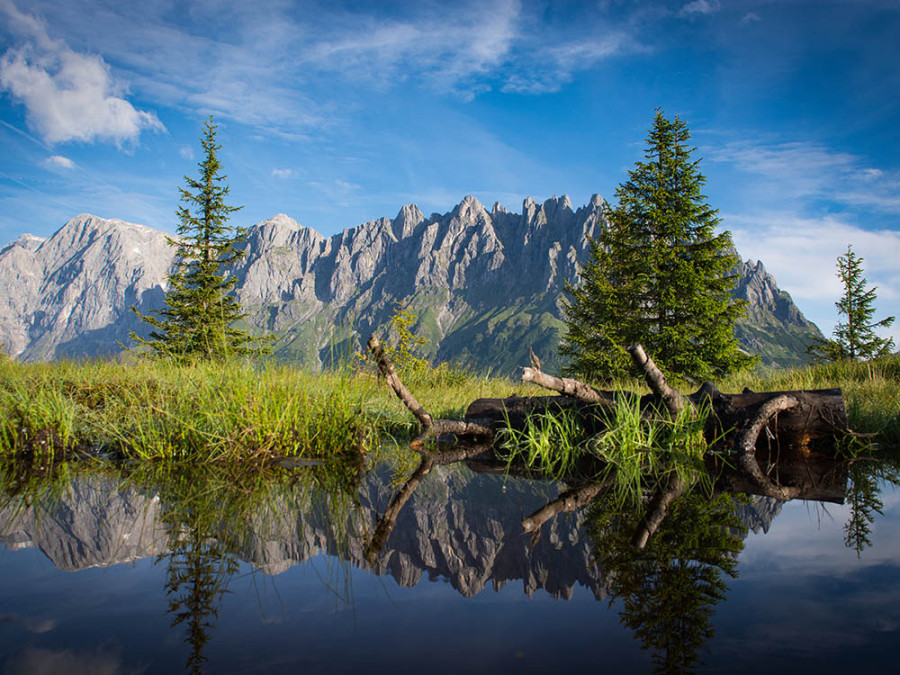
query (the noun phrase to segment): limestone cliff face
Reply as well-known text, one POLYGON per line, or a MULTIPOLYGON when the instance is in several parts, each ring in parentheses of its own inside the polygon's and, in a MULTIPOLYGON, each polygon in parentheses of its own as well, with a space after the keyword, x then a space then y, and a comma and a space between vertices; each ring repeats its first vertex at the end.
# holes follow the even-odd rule
MULTIPOLYGON (((578 284, 578 265, 588 257, 588 237, 597 235, 603 223, 604 201, 596 194, 589 203, 575 211, 567 197, 549 199, 542 204, 526 199, 519 214, 495 204, 489 212, 476 198, 467 197, 449 213, 425 217, 415 205, 404 206, 395 218, 373 220, 328 238, 282 214, 249 228, 245 257, 231 272, 238 277, 237 296, 247 312, 251 329, 276 335, 275 357, 315 366, 353 352, 359 339, 387 322, 397 301, 409 305, 421 319, 414 331, 431 341, 429 356, 505 373, 525 362, 532 346, 550 369, 558 366, 554 355, 563 330, 561 303, 566 280, 578 284)), ((139 225, 82 215, 71 220, 47 241, 24 235, 0 252, 0 341, 11 355, 24 360, 101 355, 119 352, 130 331, 147 332, 147 327, 129 310, 133 305, 143 312, 162 307, 166 278, 175 252, 163 234, 139 225)), ((765 362, 795 363, 809 335, 816 332, 760 265, 743 264, 737 295, 750 300, 750 315, 737 332, 746 350, 764 355, 765 362)))
POLYGON ((109 354, 120 350, 119 341, 128 341, 128 332, 140 323, 130 310, 132 305, 144 309, 161 306, 165 293, 165 279, 173 259, 173 251, 166 244, 164 234, 144 226, 79 214, 47 240, 23 236, 0 252, 0 340, 11 355, 28 360, 47 360, 59 357, 109 354))
POLYGON ((788 293, 779 289, 774 279, 765 269, 762 262, 745 261, 740 268, 740 277, 734 295, 748 302, 746 318, 736 326, 736 334, 745 350, 760 355, 763 365, 782 366, 795 365, 803 355, 806 347, 810 342, 810 336, 823 337, 818 327, 805 318, 794 303, 788 293))

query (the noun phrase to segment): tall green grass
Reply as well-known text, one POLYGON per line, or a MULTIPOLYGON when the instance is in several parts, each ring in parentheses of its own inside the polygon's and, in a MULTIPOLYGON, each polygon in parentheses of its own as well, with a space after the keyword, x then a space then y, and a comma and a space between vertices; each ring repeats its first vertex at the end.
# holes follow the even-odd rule
MULTIPOLYGON (((386 440, 408 441, 418 432, 415 420, 378 378, 338 369, 314 374, 286 366, 271 365, 255 367, 243 363, 179 365, 152 361, 123 364, 109 362, 22 364, 3 359, 0 363, 0 455, 29 455, 41 461, 75 450, 101 451, 128 458, 189 460, 203 462, 281 457, 328 457, 349 453, 368 453, 386 440)), ((515 389, 512 381, 447 370, 419 374, 410 382, 423 404, 438 417, 461 416, 470 399, 479 396, 509 396, 515 389)))
POLYGON ((655 489, 666 482, 673 472, 687 485, 703 484, 709 486, 710 481, 704 462, 707 445, 703 430, 710 410, 686 408, 672 421, 665 412, 649 417, 642 415, 639 397, 633 393, 619 391, 613 410, 600 409, 597 413, 599 424, 587 423, 575 410, 539 411, 528 415, 520 428, 509 423, 498 433, 501 451, 510 468, 515 462, 543 475, 563 480, 570 479, 581 471, 593 469, 610 478, 619 501, 623 503, 640 502, 646 489, 655 489), (589 432, 589 426, 604 429, 598 433, 589 432))
POLYGON ((620 395, 614 410, 602 413, 605 430, 590 440, 591 451, 607 465, 603 472, 612 478, 617 501, 623 504, 640 502, 646 488, 655 489, 665 484, 673 472, 687 486, 700 485, 711 489, 711 481, 704 462, 708 446, 704 436, 704 427, 710 411, 706 406, 696 410, 687 405, 673 420, 663 411, 649 419, 643 417, 638 396, 620 395))

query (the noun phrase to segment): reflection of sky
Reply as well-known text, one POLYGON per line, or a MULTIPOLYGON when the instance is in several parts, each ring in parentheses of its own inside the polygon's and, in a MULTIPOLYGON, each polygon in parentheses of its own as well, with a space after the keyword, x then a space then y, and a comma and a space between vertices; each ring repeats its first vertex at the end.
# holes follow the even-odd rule
POLYGON ((877 516, 872 529, 872 547, 863 550, 861 557, 844 545, 844 528, 850 509, 841 505, 794 502, 786 504, 767 535, 749 535, 740 558, 739 578, 732 582, 727 602, 717 609, 716 636, 709 646, 712 652, 705 660, 713 671, 795 672, 801 662, 816 673, 844 672, 869 665, 890 663, 900 634, 900 510, 897 492, 888 486, 882 496, 885 516, 877 516))
MULTIPOLYGON (((447 581, 423 579, 413 588, 400 587, 390 575, 374 576, 326 555, 318 555, 276 576, 264 575, 245 563, 230 581, 207 650, 210 672, 295 672, 321 669, 347 672, 380 671, 389 664, 394 672, 646 672, 650 656, 619 623, 620 602, 596 601, 590 591, 578 586, 571 601, 555 600, 542 591, 526 598, 518 581, 495 593, 489 588, 471 598, 462 597, 447 581)), ((728 581, 727 599, 714 608, 715 635, 700 655, 708 672, 871 672, 893 660, 900 624, 900 492, 886 487, 883 497, 885 515, 877 518, 872 529, 873 546, 858 554, 844 545, 844 527, 850 512, 846 506, 796 502, 786 503, 766 534, 749 534, 739 558, 739 578, 728 581)), ((57 570, 37 548, 0 552, 0 673, 49 671, 86 672, 179 672, 185 660, 184 625, 171 629, 164 592, 165 563, 155 564, 152 559, 71 573, 57 570)))

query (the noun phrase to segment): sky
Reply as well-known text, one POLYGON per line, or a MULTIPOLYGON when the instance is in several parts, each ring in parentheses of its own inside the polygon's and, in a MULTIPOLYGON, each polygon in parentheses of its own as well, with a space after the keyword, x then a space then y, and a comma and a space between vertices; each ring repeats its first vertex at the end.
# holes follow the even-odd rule
MULTIPOLYGON (((394 217, 404 204, 417 203, 425 214, 448 212, 467 195, 520 212, 523 199, 568 194, 576 208, 596 193, 615 203, 615 190, 642 157, 646 135, 657 108, 688 123, 707 194, 744 259, 760 260, 810 319, 828 335, 840 318, 834 305, 842 292, 834 262, 851 244, 878 296, 875 319, 900 313, 900 0, 711 0, 555 2, 504 0, 387 2, 259 0, 247 4, 223 0, 115 2, 111 0, 0 0, 0 247, 26 233, 47 237, 80 212, 174 231, 179 186, 196 173, 202 120, 214 115, 232 204, 245 207, 231 221, 245 227, 282 212, 328 236, 378 217, 394 217)), ((900 346, 900 321, 888 332, 900 346)))

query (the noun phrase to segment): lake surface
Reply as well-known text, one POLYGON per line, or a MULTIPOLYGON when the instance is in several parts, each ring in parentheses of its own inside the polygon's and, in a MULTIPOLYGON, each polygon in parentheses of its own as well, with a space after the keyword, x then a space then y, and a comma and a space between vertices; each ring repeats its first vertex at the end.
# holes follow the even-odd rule
POLYGON ((897 490, 874 471, 851 470, 845 504, 687 493, 677 499, 643 551, 630 544, 640 517, 603 492, 588 507, 547 520, 537 538, 523 531, 521 520, 557 497, 563 487, 555 483, 480 473, 461 463, 435 466, 414 489, 403 485, 415 467, 284 467, 261 475, 229 469, 67 468, 46 479, 6 477, 0 497, 0 673, 345 672, 768 672, 894 672, 900 629, 900 510, 897 490))

